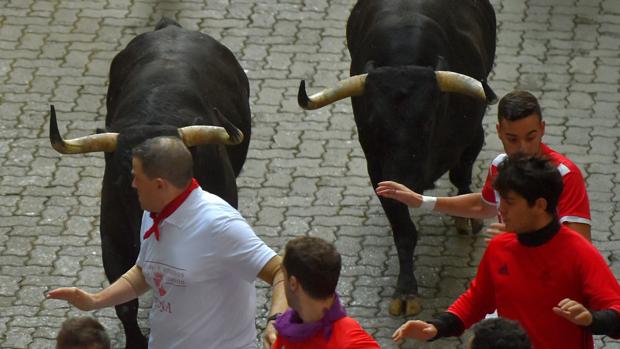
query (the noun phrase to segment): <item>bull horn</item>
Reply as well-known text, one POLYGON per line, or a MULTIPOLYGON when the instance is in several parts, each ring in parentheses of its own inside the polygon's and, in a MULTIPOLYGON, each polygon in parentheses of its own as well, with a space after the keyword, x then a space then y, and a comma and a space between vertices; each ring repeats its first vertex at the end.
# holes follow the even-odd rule
POLYGON ((58 152, 62 154, 76 154, 94 152, 111 152, 115 151, 118 135, 118 133, 108 133, 96 134, 73 139, 65 140, 61 137, 58 127, 54 104, 51 106, 50 129, 49 136, 52 147, 58 152))
POLYGON ((484 89, 481 82, 469 76, 449 71, 435 71, 438 86, 442 91, 459 93, 483 100, 486 100, 484 89))
POLYGON ((363 95, 367 74, 360 74, 348 78, 339 82, 337 86, 333 88, 328 88, 309 97, 307 95, 305 88, 305 80, 301 81, 298 93, 298 105, 304 109, 309 110, 317 109, 342 99, 353 96, 363 95))
POLYGON ((243 139, 243 133, 237 129, 238 134, 229 135, 225 128, 216 126, 207 126, 202 125, 198 126, 187 126, 178 129, 179 135, 187 147, 196 146, 206 144, 218 144, 235 145, 241 143, 243 139))

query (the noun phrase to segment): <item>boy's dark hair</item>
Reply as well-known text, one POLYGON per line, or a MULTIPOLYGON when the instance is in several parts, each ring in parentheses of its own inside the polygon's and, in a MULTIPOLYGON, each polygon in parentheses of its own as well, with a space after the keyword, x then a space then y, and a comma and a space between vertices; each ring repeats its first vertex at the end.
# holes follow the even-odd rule
POLYGON ((480 322, 473 327, 473 338, 471 344, 471 349, 531 349, 531 344, 527 335, 518 322, 503 318, 486 319, 480 322))
POLYGON ((520 154, 516 154, 505 159, 498 167, 498 174, 493 184, 493 188, 499 192, 500 196, 505 197, 511 191, 525 198, 529 205, 533 206, 535 202, 538 198, 544 198, 547 203, 546 211, 555 216, 560 195, 563 189, 563 184, 561 175, 557 168, 548 159, 541 157, 530 157, 520 154))
POLYGON ((101 349, 110 349, 111 347, 110 340, 104 327, 95 319, 91 317, 73 317, 64 321, 58 334, 56 340, 56 349, 82 349, 86 348, 101 349))
POLYGON ((185 188, 193 176, 193 163, 191 154, 181 139, 176 137, 163 136, 149 139, 133 148, 132 152, 132 156, 140 160, 144 173, 151 179, 158 177, 164 178, 173 184, 176 188, 185 188))
POLYGON ((540 106, 536 97, 529 92, 517 90, 507 94, 499 100, 498 111, 498 123, 503 119, 511 121, 522 119, 533 114, 538 115, 539 119, 542 120, 542 115, 540 106))
POLYGON ((336 289, 341 269, 341 256, 333 245, 322 239, 314 237, 304 237, 306 236, 293 239, 286 244, 283 264, 288 277, 295 276, 303 288, 309 296, 315 299, 324 299, 334 294, 336 289))

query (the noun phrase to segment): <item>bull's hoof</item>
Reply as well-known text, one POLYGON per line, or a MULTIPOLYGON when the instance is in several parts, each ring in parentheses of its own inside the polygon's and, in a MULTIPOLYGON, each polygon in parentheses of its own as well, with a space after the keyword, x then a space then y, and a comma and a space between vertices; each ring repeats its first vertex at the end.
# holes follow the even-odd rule
POLYGON ((393 316, 400 316, 403 312, 403 310, 404 300, 399 298, 393 298, 390 303, 389 310, 389 314, 393 316))
POLYGON ((456 229, 459 234, 466 235, 471 231, 469 219, 468 218, 458 217, 453 217, 456 229))
POLYGON ((420 313, 422 309, 420 301, 418 297, 414 297, 410 298, 407 298, 406 303, 406 311, 405 315, 408 316, 412 316, 416 315, 420 313))
POLYGON ((416 315, 421 312, 422 308, 418 297, 413 296, 409 297, 403 297, 393 298, 390 303, 389 310, 390 315, 395 316, 405 315, 408 316, 412 316, 416 315))
POLYGON ((471 224, 471 228, 472 234, 476 234, 480 232, 484 224, 482 219, 477 219, 471 218, 473 219, 470 219, 471 224))
POLYGON ((465 235, 472 234, 476 234, 482 229, 483 225, 483 221, 479 219, 468 218, 458 217, 453 217, 455 224, 456 229, 459 234, 465 235))

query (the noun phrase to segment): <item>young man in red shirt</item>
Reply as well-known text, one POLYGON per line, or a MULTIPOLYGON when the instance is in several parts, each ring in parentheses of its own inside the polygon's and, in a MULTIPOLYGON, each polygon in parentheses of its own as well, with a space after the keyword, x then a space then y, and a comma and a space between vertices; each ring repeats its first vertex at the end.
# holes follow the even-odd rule
MULTIPOLYGON (((530 156, 544 156, 551 160, 561 174, 564 186, 558 205, 559 221, 566 226, 590 240, 591 226, 589 202, 583 177, 578 167, 567 158, 542 143, 545 127, 539 103, 535 96, 525 91, 515 91, 506 95, 500 100, 498 108, 498 123, 496 127, 497 133, 503 145, 505 153, 497 156, 492 162, 482 192, 449 197, 434 197, 421 195, 398 183, 389 181, 380 182, 376 190, 378 195, 398 200, 414 208, 422 207, 454 216, 480 219, 491 218, 497 214, 498 195, 492 188, 491 184, 497 175, 497 165, 508 156, 518 153, 530 156)), ((494 223, 487 232, 494 234, 503 229, 503 223, 494 223)))
POLYGON ((544 158, 512 156, 506 159, 499 165, 499 173, 493 184, 500 197, 499 211, 503 218, 507 234, 498 235, 490 241, 469 289, 464 293, 443 313, 436 319, 429 321, 412 320, 401 326, 393 335, 394 340, 399 341, 406 337, 422 340, 429 340, 446 336, 457 336, 496 308, 499 316, 518 321, 528 334, 535 349, 593 349, 592 334, 608 335, 616 338, 620 337, 620 286, 601 255, 594 246, 574 231, 559 223, 556 209, 563 187, 561 175, 555 166, 544 158))
POLYGON ((278 335, 273 347, 275 349, 380 349, 379 345, 369 334, 365 332, 355 320, 347 316, 335 292, 341 269, 341 257, 333 245, 321 239, 313 237, 300 237, 287 242, 282 267, 285 276, 284 283, 286 298, 291 308, 276 318, 275 325, 278 335))

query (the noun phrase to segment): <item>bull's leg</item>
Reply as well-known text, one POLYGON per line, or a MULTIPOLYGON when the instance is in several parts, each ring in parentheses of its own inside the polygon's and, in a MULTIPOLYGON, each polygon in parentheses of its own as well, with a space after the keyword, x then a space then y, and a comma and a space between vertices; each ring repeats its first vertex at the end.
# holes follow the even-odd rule
POLYGON ((137 322, 137 316, 139 305, 138 299, 116 306, 115 310, 118 317, 122 323, 124 329, 126 342, 125 348, 128 349, 132 348, 147 349, 148 346, 147 339, 142 333, 137 322))
MULTIPOLYGON (((147 340, 140 330, 137 320, 138 306, 139 308, 138 299, 119 305, 115 307, 116 313, 122 324, 124 329, 126 341, 126 349, 147 349, 147 340)), ((114 282, 135 264, 135 259, 130 262, 131 257, 127 258, 128 253, 119 253, 117 248, 107 239, 102 236, 103 263, 106 276, 110 283, 114 282)))
MULTIPOLYGON (((472 171, 475 161, 484 143, 484 132, 481 126, 477 131, 472 144, 465 150, 456 166, 451 169, 449 173, 450 182, 457 188, 457 194, 459 195, 471 193, 472 171)), ((482 220, 459 217, 453 217, 455 221, 455 225, 458 233, 467 234, 470 232, 474 234, 479 232, 483 225, 482 220)))
POLYGON ((410 218, 407 206, 390 199, 384 199, 380 198, 382 205, 393 230, 393 236, 398 255, 399 265, 399 274, 396 287, 391 300, 389 311, 391 315, 415 315, 421 311, 421 306, 418 297, 418 292, 417 281, 414 274, 413 256, 417 241, 418 234, 415 226, 410 218))

